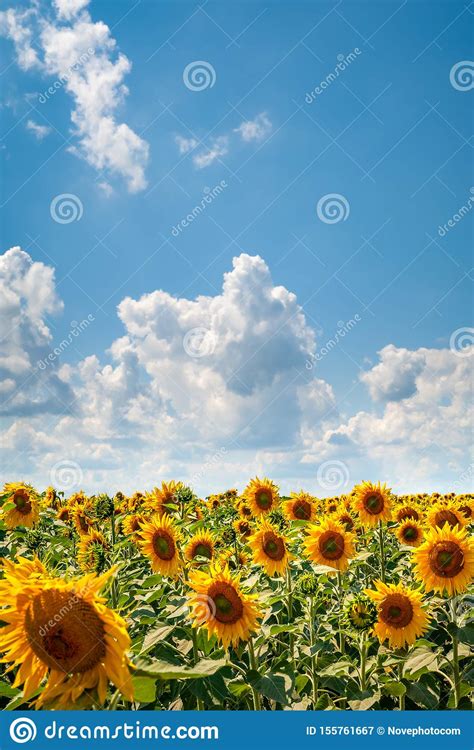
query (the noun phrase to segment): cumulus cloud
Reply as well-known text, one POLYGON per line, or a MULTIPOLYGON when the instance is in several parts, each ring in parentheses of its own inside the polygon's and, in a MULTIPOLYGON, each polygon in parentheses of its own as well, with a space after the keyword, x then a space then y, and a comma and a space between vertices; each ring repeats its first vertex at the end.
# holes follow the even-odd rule
POLYGON ((197 147, 198 141, 194 138, 185 138, 179 135, 175 137, 175 143, 177 144, 179 153, 181 156, 191 151, 197 147))
POLYGON ((272 130, 272 124, 266 113, 262 112, 252 120, 243 121, 239 127, 235 129, 235 132, 239 133, 244 142, 259 141, 263 140, 272 130))
POLYGON ((104 22, 93 22, 86 8, 87 2, 79 0, 56 0, 54 6, 57 16, 42 14, 36 2, 28 11, 8 10, 0 13, 0 33, 13 40, 19 65, 24 69, 38 69, 46 76, 54 76, 71 96, 74 103, 71 119, 77 143, 70 149, 98 170, 121 176, 132 193, 146 188, 145 170, 149 156, 149 145, 125 123, 116 122, 115 112, 129 92, 123 81, 132 67, 127 57, 116 50, 116 42, 104 22), (33 45, 34 38, 39 53, 33 45))
POLYGON ((39 124, 34 121, 30 119, 26 121, 26 129, 33 133, 37 140, 41 141, 51 133, 52 129, 48 126, 39 124))
POLYGON ((30 256, 18 247, 14 247, 0 257, 0 391, 2 395, 0 402, 0 412, 4 415, 26 415, 59 412, 69 408, 71 401, 71 394, 68 387, 59 378, 53 367, 43 369, 38 365, 51 352, 52 334, 45 321, 46 316, 57 314, 64 308, 56 293, 53 269, 39 262, 32 262, 30 256))
POLYGON ((209 149, 201 152, 193 156, 193 163, 199 170, 209 166, 222 157, 228 153, 228 144, 229 144, 227 136, 220 136, 213 141, 209 149))

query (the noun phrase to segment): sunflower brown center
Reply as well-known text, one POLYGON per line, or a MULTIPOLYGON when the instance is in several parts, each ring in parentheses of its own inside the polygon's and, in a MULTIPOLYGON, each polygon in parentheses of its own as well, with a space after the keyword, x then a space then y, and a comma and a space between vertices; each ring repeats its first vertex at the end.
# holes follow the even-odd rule
POLYGON ((249 517, 252 513, 251 509, 247 506, 242 506, 241 509, 241 514, 246 517, 249 517))
POLYGON ((25 616, 25 625, 28 641, 34 653, 51 668, 66 673, 83 673, 98 665, 104 658, 106 654, 105 630, 102 622, 93 606, 79 596, 71 592, 52 590, 45 590, 32 599, 25 616))
POLYGON ((239 523, 239 531, 242 535, 246 537, 250 535, 251 530, 250 525, 245 521, 243 521, 239 523))
POLYGON ((403 537, 409 541, 413 541, 417 539, 418 535, 418 531, 416 527, 414 526, 406 526, 403 530, 403 537))
POLYGON ((28 515, 31 511, 32 506, 27 492, 23 490, 20 490, 14 493, 13 501, 15 505, 18 512, 23 515, 28 515))
POLYGON ((327 509, 329 513, 334 513, 337 509, 337 505, 334 503, 330 503, 332 504, 329 504, 327 509))
POLYGON ((163 560, 172 560, 176 552, 175 544, 170 534, 162 529, 155 532, 152 543, 154 551, 159 558, 163 560))
POLYGON ((451 527, 455 526, 459 523, 458 519, 454 513, 447 509, 443 509, 445 510, 438 511, 435 516, 435 526, 442 527, 446 522, 451 527))
POLYGON ((461 505, 460 508, 460 510, 466 518, 470 518, 471 516, 471 510, 470 506, 466 505, 461 505))
POLYGON ((256 495, 256 503, 259 508, 263 510, 266 510, 270 508, 272 504, 272 496, 268 491, 264 490, 259 490, 256 495))
POLYGON ((373 494, 366 497, 363 501, 365 510, 372 515, 377 515, 381 513, 384 508, 384 501, 382 496, 377 494, 373 494))
POLYGON ((413 617, 413 608, 409 598, 403 594, 395 593, 387 595, 380 605, 379 610, 379 614, 382 621, 386 624, 397 629, 403 628, 409 625, 413 617))
POLYGON ((342 557, 344 553, 344 537, 340 533, 328 530, 322 534, 319 539, 319 551, 323 557, 329 560, 336 560, 342 557))
POLYGON ((220 581, 216 581, 210 587, 208 591, 208 595, 212 600, 214 604, 215 613, 214 615, 215 619, 222 623, 228 624, 232 624, 236 622, 242 617, 243 611, 243 604, 237 592, 231 584, 220 581))
POLYGON ((81 530, 87 533, 90 527, 90 525, 88 519, 83 515, 81 513, 78 517, 78 520, 81 530))
POLYGON ((464 567, 464 554, 460 547, 454 541, 438 542, 434 545, 429 554, 429 564, 432 571, 438 576, 443 577, 452 578, 462 571, 464 567))
POLYGON ((397 521, 402 521, 408 518, 416 520, 419 520, 419 515, 417 511, 413 508, 407 507, 408 508, 403 508, 398 511, 397 516, 397 521))
POLYGON ((311 519, 311 506, 309 502, 303 499, 300 499, 295 502, 293 506, 293 511, 295 518, 306 521, 311 519))
POLYGON ((282 560, 285 554, 285 545, 283 539, 275 534, 274 532, 265 532, 262 539, 262 547, 266 555, 271 559, 277 561, 282 560))
POLYGON ((197 556, 201 556, 210 559, 212 556, 212 551, 209 545, 205 543, 201 542, 196 545, 193 552, 193 558, 197 556))
POLYGON ((350 515, 346 514, 345 514, 341 516, 340 515, 339 521, 345 528, 347 531, 351 531, 354 527, 354 523, 353 520, 350 515))

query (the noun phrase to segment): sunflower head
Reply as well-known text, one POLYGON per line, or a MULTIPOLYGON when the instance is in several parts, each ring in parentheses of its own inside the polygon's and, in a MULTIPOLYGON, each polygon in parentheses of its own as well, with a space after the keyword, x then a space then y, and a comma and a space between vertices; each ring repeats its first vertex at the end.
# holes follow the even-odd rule
POLYGON ((134 540, 138 540, 140 537, 140 533, 142 525, 148 520, 149 520, 149 516, 142 513, 132 513, 127 516, 123 519, 122 526, 122 530, 124 534, 128 536, 132 536, 134 540))
POLYGON ((282 503, 284 514, 289 521, 298 521, 313 522, 316 517, 316 508, 314 498, 303 490, 298 493, 292 493, 290 499, 286 500, 282 503))
POLYGON ((379 521, 389 521, 391 518, 391 502, 390 491, 385 484, 381 485, 380 482, 376 484, 365 481, 355 487, 353 491, 353 508, 358 513, 362 525, 369 528, 377 525, 379 521))
POLYGON ((243 538, 247 538, 251 535, 252 531, 252 527, 248 520, 246 520, 243 518, 239 518, 233 522, 233 527, 237 534, 243 538))
POLYGON ((353 532, 355 527, 355 522, 352 516, 349 511, 343 510, 336 514, 334 518, 335 522, 344 527, 347 532, 353 532))
POLYGON ((272 481, 267 478, 261 480, 257 477, 250 481, 244 492, 244 497, 254 516, 259 517, 265 515, 276 508, 279 502, 278 487, 272 481))
POLYGON ((318 591, 318 577, 313 573, 308 572, 299 577, 297 581, 297 588, 304 596, 313 597, 317 595, 318 591))
POLYGON ((231 645, 235 647, 242 641, 246 641, 258 630, 261 617, 256 601, 256 596, 245 593, 240 584, 240 576, 231 573, 227 565, 211 564, 209 572, 191 570, 189 577, 189 582, 192 592, 189 597, 190 609, 194 627, 205 627, 210 636, 215 635, 226 649, 231 645))
POLYGON ((423 543, 414 551, 413 556, 416 577, 423 582, 427 591, 436 591, 442 594, 447 593, 449 597, 467 590, 474 576, 474 540, 468 537, 466 529, 458 526, 453 528, 446 522, 442 528, 434 527, 427 531, 423 543))
POLYGON ((5 502, 1 510, 1 516, 7 528, 12 529, 19 526, 30 528, 34 526, 39 520, 40 506, 40 500, 38 494, 31 485, 23 483, 7 483, 4 487, 3 494, 7 495, 5 502))
POLYGON ((398 524, 395 530, 395 534, 399 542, 402 544, 413 547, 417 547, 422 543, 423 537, 423 528, 420 522, 412 518, 406 518, 405 520, 398 524))
POLYGON ((248 504, 243 501, 241 501, 238 505, 238 509, 239 515, 243 518, 244 518, 248 519, 252 517, 252 511, 248 504))
POLYGON ((104 493, 95 498, 94 507, 93 509, 95 517, 101 520, 105 520, 111 518, 115 513, 115 507, 114 500, 104 493))
POLYGON ((88 500, 85 504, 79 505, 80 504, 74 505, 71 509, 71 518, 79 536, 90 533, 89 532, 93 529, 95 521, 92 517, 92 505, 88 500))
POLYGON ((285 572, 291 557, 288 548, 288 542, 284 535, 264 518, 258 525, 257 529, 254 532, 248 539, 248 543, 252 551, 254 563, 263 567, 266 572, 270 576, 276 574, 281 575, 285 572))
POLYGON ((56 491, 51 485, 46 490, 44 499, 44 503, 46 507, 52 508, 57 511, 60 506, 61 502, 60 497, 56 491))
POLYGON ((192 562, 196 560, 203 562, 213 560, 215 553, 215 544, 213 536, 208 531, 200 531, 193 535, 186 546, 184 554, 186 559, 192 562))
POLYGON ((307 529, 307 535, 303 542, 304 551, 307 557, 317 564, 329 566, 341 572, 347 570, 350 559, 355 555, 354 540, 354 535, 347 531, 343 526, 336 522, 332 518, 328 518, 316 525, 310 525, 307 529))
POLYGON ((394 511, 394 516, 396 520, 400 523, 406 520, 410 519, 420 521, 422 517, 420 510, 416 507, 414 503, 404 503, 397 506, 394 511))
POLYGON ((61 708, 74 708, 81 699, 101 704, 105 702, 109 680, 130 701, 133 696, 127 653, 131 645, 124 620, 106 606, 104 598, 99 594, 112 572, 99 576, 89 574, 78 580, 67 580, 51 577, 38 560, 30 561, 20 557, 17 563, 4 562, 4 577, 0 582, 0 618, 5 624, 0 630, 0 651, 4 654, 3 661, 11 664, 11 669, 18 668, 13 686, 23 685, 23 696, 26 701, 47 681, 35 703, 36 707, 61 708))
POLYGON ((181 567, 181 562, 179 554, 178 545, 181 535, 179 530, 175 524, 166 514, 162 516, 155 516, 141 525, 141 528, 139 544, 143 552, 150 560, 152 568, 155 572, 159 572, 164 576, 174 578, 178 577, 181 567))
POLYGON ((465 517, 460 511, 454 502, 442 500, 433 505, 427 514, 427 522, 430 527, 435 527, 442 528, 446 523, 452 528, 458 526, 462 527, 467 524, 467 519, 465 517))
POLYGON ((110 547, 106 539, 102 533, 92 529, 88 534, 82 534, 78 546, 77 555, 78 563, 81 569, 86 572, 92 571, 100 574, 110 567, 108 560, 108 556, 110 547))
POLYGON ((362 594, 359 594, 352 599, 347 606, 345 612, 345 620, 350 627, 358 631, 365 631, 371 629, 374 625, 377 619, 377 614, 375 605, 370 599, 362 594))
POLYGON ((422 598, 420 592, 410 589, 401 584, 385 584, 379 580, 375 584, 375 590, 365 590, 365 594, 377 605, 377 621, 373 630, 381 643, 388 639, 389 646, 393 648, 400 648, 411 645, 427 630, 429 621, 428 617, 422 608, 422 598))

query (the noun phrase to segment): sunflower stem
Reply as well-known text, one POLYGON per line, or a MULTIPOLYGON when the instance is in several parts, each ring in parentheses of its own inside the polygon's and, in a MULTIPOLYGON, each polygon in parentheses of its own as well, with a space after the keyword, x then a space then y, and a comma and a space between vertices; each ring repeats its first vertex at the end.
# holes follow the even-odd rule
POLYGON ((453 651, 453 662, 452 667, 453 671, 454 693, 455 702, 454 703, 454 708, 458 709, 461 698, 460 690, 461 686, 459 663, 459 644, 458 637, 457 620, 454 600, 450 599, 450 605, 452 624, 452 631, 451 631, 453 651))
MULTIPOLYGON (((117 609, 119 595, 118 586, 118 582, 115 574, 112 581, 111 590, 111 602, 113 609, 117 609)), ((111 519, 111 531, 112 553, 112 557, 114 557, 115 549, 116 536, 115 523, 115 514, 116 513, 112 512, 111 519)))
MULTIPOLYGON (((252 670, 258 672, 258 666, 254 648, 253 638, 251 636, 248 641, 249 645, 249 656, 250 666, 252 670)), ((260 697, 256 689, 252 686, 253 701, 254 705, 254 710, 259 711, 261 710, 260 697)))
POLYGON ((385 561, 384 544, 383 525, 381 520, 379 520, 378 528, 379 534, 380 559, 381 582, 385 583, 385 561))
MULTIPOLYGON (((193 656, 193 664, 194 666, 198 663, 199 659, 199 654, 197 638, 197 632, 195 627, 191 627, 192 636, 193 656)), ((202 699, 199 697, 197 697, 197 710, 201 711, 204 710, 204 705, 202 699)))
POLYGON ((316 629, 315 624, 314 597, 311 595, 310 602, 310 610, 309 614, 310 624, 310 636, 311 658, 312 695, 313 699, 313 710, 315 710, 318 698, 317 660, 315 651, 316 645, 316 629))
MULTIPOLYGON (((401 650, 402 658, 399 663, 398 668, 398 679, 401 684, 403 684, 403 670, 404 662, 406 658, 406 652, 403 650, 401 650)), ((405 692, 399 696, 399 710, 404 712, 405 708, 405 692)))
MULTIPOLYGON (((292 624, 293 618, 293 593, 292 582, 291 569, 289 563, 286 572, 287 596, 288 622, 292 624)), ((294 635, 290 630, 289 635, 289 643, 290 657, 294 667, 294 635)))
MULTIPOLYGON (((345 652, 345 642, 344 635, 342 627, 342 618, 339 618, 338 635, 339 633, 339 645, 341 653, 344 654, 345 652)), ((342 610, 343 594, 342 577, 340 572, 338 570, 337 575, 338 588, 339 604, 342 610)))
POLYGON ((361 635, 360 650, 361 660, 360 681, 361 691, 365 692, 367 686, 366 673, 367 647, 367 638, 365 630, 361 635))

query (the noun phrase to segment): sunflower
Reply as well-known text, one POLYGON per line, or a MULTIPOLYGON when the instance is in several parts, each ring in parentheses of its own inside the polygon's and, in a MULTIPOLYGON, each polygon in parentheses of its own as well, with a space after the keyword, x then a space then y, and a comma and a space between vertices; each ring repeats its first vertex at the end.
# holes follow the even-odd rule
POLYGON ((197 557, 205 558, 209 560, 213 559, 215 552, 215 544, 212 535, 206 531, 199 531, 191 537, 186 547, 184 553, 187 560, 192 561, 197 557))
POLYGON ((394 514, 395 518, 398 522, 402 522, 408 519, 412 519, 420 522, 422 516, 420 512, 413 503, 404 503, 394 508, 394 514))
POLYGON ((242 641, 246 641, 258 630, 261 617, 256 601, 257 596, 246 593, 242 590, 240 582, 240 575, 231 573, 227 565, 212 564, 208 573, 191 570, 189 577, 189 584, 193 591, 189 596, 189 600, 194 627, 204 626, 208 632, 209 636, 215 635, 227 650, 230 644, 235 647, 242 641))
POLYGON ((434 527, 426 532, 425 541, 414 551, 415 574, 424 584, 426 591, 446 592, 450 597, 467 589, 474 575, 474 540, 469 537, 465 528, 458 527, 452 528, 446 522, 442 528, 434 527))
POLYGON ((140 513, 132 513, 124 518, 122 524, 122 530, 125 535, 130 535, 134 537, 134 539, 139 539, 142 525, 150 518, 144 514, 140 513))
POLYGON ((325 512, 329 514, 333 514, 340 510, 340 506, 337 498, 326 498, 324 502, 324 508, 325 512))
POLYGON ((162 482, 161 487, 155 487, 152 493, 147 494, 145 502, 146 507, 155 514, 161 515, 164 513, 168 513, 172 512, 172 508, 170 506, 176 502, 176 494, 184 485, 180 482, 176 482, 173 480, 168 483, 162 482))
POLYGON ((468 523, 472 522, 474 518, 474 504, 472 499, 461 497, 458 500, 458 508, 460 512, 461 512, 468 523))
POLYGON ((263 567, 266 573, 271 576, 275 574, 281 575, 285 573, 289 562, 292 558, 288 551, 287 544, 287 539, 274 527, 264 519, 259 523, 258 527, 255 531, 248 539, 248 543, 252 551, 254 563, 263 567))
POLYGON ((67 500, 67 504, 71 509, 76 505, 82 505, 86 503, 88 499, 82 490, 74 494, 67 500))
POLYGON ((342 572, 348 569, 348 560, 353 557, 355 553, 354 544, 354 535, 346 531, 344 527, 330 518, 323 520, 319 525, 310 525, 307 530, 307 535, 303 542, 303 546, 307 557, 317 564, 325 565, 336 569, 342 572))
POLYGON ((345 611, 345 616, 349 625, 356 630, 363 631, 373 627, 377 619, 377 615, 375 606, 372 601, 363 595, 359 594, 349 603, 345 611))
POLYGON ((378 617, 373 632, 382 644, 387 639, 391 648, 401 648, 406 645, 410 645, 427 630, 429 621, 428 617, 422 608, 422 594, 401 584, 386 584, 381 581, 375 581, 375 591, 366 589, 364 593, 376 604, 378 617))
POLYGON ((423 528, 419 521, 409 518, 399 524, 394 531, 397 538, 400 543, 413 547, 417 547, 422 543, 423 537, 423 528))
POLYGON ((74 505, 71 509, 71 518, 79 536, 89 533, 93 528, 94 522, 90 514, 91 510, 91 505, 88 500, 85 505, 74 505))
POLYGON ((243 501, 241 501, 237 506, 239 514, 242 518, 250 518, 252 515, 252 511, 250 507, 243 501))
POLYGON ((388 521, 391 517, 391 506, 390 491, 385 484, 381 485, 379 482, 375 484, 365 481, 355 487, 353 491, 353 509, 358 512, 362 525, 369 527, 375 527, 379 521, 388 521))
POLYGON ((46 507, 54 508, 54 510, 58 510, 60 506, 60 498, 57 493, 55 489, 50 485, 46 490, 44 499, 44 503, 46 507))
POLYGON ((77 550, 77 558, 79 566, 84 572, 94 571, 97 573, 101 573, 108 567, 107 562, 107 555, 110 548, 106 539, 102 533, 92 529, 88 534, 81 535, 77 550))
POLYGON ((355 522, 353 518, 349 512, 344 510, 337 513, 334 517, 334 521, 345 528, 346 531, 351 532, 353 531, 355 526, 355 522))
POLYGON ((172 520, 166 514, 162 516, 155 516, 141 525, 141 537, 139 544, 144 554, 149 557, 153 571, 158 572, 165 576, 173 578, 177 577, 181 568, 181 562, 178 550, 177 543, 180 538, 180 532, 172 520))
POLYGON ((466 518, 460 511, 452 501, 440 501, 434 504, 427 514, 427 524, 431 527, 436 527, 441 528, 447 523, 450 527, 454 527, 457 525, 461 527, 465 526, 467 522, 466 518))
POLYGON ((252 527, 248 521, 242 518, 233 522, 233 527, 236 532, 242 537, 247 538, 251 535, 252 531, 252 527))
POLYGON ((254 516, 260 516, 268 513, 276 507, 279 499, 278 494, 278 487, 272 481, 267 478, 261 480, 257 477, 251 480, 244 491, 244 497, 254 516))
POLYGON ((316 519, 316 508, 313 497, 301 490, 299 493, 292 493, 291 498, 282 502, 284 516, 290 521, 296 520, 312 522, 316 519))
POLYGON ((228 549, 221 555, 218 562, 222 565, 228 564, 231 570, 239 569, 244 567, 248 564, 249 560, 248 555, 244 551, 240 550, 236 552, 232 549, 228 549))
POLYGON ((71 516, 71 512, 69 507, 67 506, 62 506, 58 511, 56 515, 57 519, 65 523, 66 523, 70 520, 71 516))
POLYGON ((8 495, 2 510, 2 518, 7 528, 12 529, 19 526, 31 528, 37 523, 39 518, 40 504, 38 495, 31 485, 23 483, 6 483, 2 493, 8 495))
POLYGON ((91 703, 95 700, 101 704, 105 702, 109 680, 129 700, 134 699, 127 654, 131 644, 124 620, 106 606, 105 599, 99 593, 111 575, 112 570, 100 576, 89 574, 75 581, 51 577, 39 561, 20 558, 16 563, 5 560, 3 564, 4 578, 0 582, 0 618, 5 624, 0 630, 0 652, 4 654, 1 661, 10 664, 9 670, 18 667, 13 687, 23 686, 23 696, 26 701, 47 681, 35 704, 36 707, 75 708, 81 695, 91 703))

